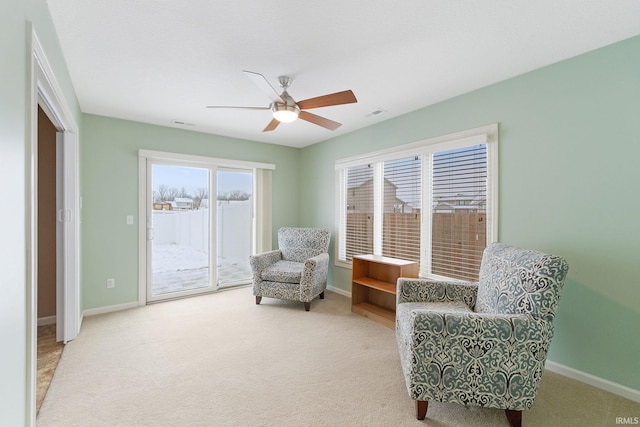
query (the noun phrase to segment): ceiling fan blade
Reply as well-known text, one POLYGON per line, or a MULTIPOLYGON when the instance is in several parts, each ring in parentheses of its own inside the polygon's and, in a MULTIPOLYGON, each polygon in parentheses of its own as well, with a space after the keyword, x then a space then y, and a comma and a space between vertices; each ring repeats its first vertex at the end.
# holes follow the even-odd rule
POLYGON ((233 106, 206 106, 206 108, 219 109, 237 109, 258 110, 268 110, 271 108, 267 107, 253 107, 233 106))
POLYGON ((348 91, 344 91, 326 95, 308 99, 301 101, 297 102, 300 109, 309 109, 343 104, 356 103, 357 99, 351 90, 346 90, 348 91))
POLYGON ((285 103, 278 93, 262 74, 246 70, 242 70, 254 83, 257 86, 274 102, 285 103))
POLYGON ((301 111, 298 117, 301 119, 320 126, 332 131, 336 129, 341 126, 341 123, 336 122, 326 118, 310 113, 306 111, 301 111))
POLYGON ((273 118, 271 121, 263 130, 263 132, 266 132, 275 130, 280 123, 277 119, 273 118))

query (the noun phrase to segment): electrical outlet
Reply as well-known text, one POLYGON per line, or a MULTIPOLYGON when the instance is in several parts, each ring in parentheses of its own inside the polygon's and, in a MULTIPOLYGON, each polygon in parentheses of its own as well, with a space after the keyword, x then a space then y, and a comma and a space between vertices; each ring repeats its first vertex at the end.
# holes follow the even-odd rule
POLYGON ((115 279, 113 278, 108 278, 106 283, 106 287, 109 288, 114 288, 115 286, 115 279))

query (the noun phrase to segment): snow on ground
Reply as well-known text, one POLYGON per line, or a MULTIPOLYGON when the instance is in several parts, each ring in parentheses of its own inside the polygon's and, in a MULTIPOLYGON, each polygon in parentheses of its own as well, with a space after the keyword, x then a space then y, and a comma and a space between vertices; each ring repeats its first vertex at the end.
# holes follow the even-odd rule
POLYGON ((153 271, 154 275, 157 273, 173 272, 185 270, 202 269, 208 267, 208 253, 196 250, 188 246, 173 244, 153 244, 153 252, 152 256, 153 264, 153 271))
MULTIPOLYGON (((196 250, 188 246, 173 244, 153 244, 152 253, 153 294, 155 295, 186 290, 201 288, 208 286, 209 280, 208 253, 196 250)), ((223 286, 245 282, 249 282, 251 278, 251 272, 248 258, 244 260, 240 259, 224 259, 219 257, 217 261, 218 285, 223 286)))

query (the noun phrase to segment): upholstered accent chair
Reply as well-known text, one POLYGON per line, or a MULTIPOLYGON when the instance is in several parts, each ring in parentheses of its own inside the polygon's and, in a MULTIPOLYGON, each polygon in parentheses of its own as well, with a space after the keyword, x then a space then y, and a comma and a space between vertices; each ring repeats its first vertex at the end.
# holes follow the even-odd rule
POLYGON ((425 418, 429 401, 447 402, 484 407, 504 409, 511 426, 521 426, 522 411, 532 407, 543 372, 548 349, 553 335, 553 322, 569 265, 563 258, 534 251, 520 249, 501 243, 493 243, 484 250, 478 283, 439 282, 422 279, 397 279, 396 335, 402 367, 409 395, 416 403, 416 416, 421 420, 425 418))
POLYGON ((250 257, 250 263, 253 274, 253 293, 256 298, 256 304, 260 304, 262 297, 275 298, 303 302, 305 310, 309 312, 311 301, 317 297, 324 300, 324 292, 326 288, 329 259, 328 251, 330 239, 330 232, 326 229, 282 227, 278 231, 278 249, 250 257))

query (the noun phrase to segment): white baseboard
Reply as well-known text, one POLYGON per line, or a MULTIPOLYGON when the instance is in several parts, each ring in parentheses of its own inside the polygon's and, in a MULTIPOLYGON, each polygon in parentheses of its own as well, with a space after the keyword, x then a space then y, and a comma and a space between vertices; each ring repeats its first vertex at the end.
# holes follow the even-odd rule
POLYGON ((38 318, 37 323, 38 326, 42 326, 46 325, 55 324, 57 320, 57 318, 54 314, 54 316, 50 316, 46 317, 38 318))
POLYGON ((640 391, 631 388, 581 371, 550 361, 546 361, 545 366, 548 370, 573 379, 628 399, 640 403, 640 391))
POLYGON ((90 316, 125 310, 133 308, 137 308, 139 305, 137 301, 136 302, 114 305, 85 310, 83 311, 82 316, 90 316))
POLYGON ((337 288, 331 285, 327 285, 327 290, 342 295, 346 297, 351 298, 351 292, 349 292, 339 288, 337 288))

